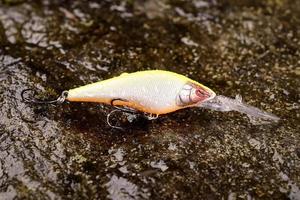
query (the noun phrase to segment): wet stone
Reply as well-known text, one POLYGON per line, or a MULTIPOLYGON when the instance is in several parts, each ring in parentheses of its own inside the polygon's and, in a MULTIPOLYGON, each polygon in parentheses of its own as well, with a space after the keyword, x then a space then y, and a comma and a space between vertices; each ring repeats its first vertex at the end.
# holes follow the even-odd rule
POLYGON ((94 1, 2 0, 0 4, 0 199, 186 199, 300 199, 300 117, 299 113, 300 85, 299 71, 300 57, 300 1, 295 0, 243 1, 210 1, 196 0, 188 1, 144 0, 94 1), (235 112, 222 113, 199 109, 187 109, 161 116, 154 120, 142 120, 134 115, 125 115, 117 122, 128 129, 124 131, 111 129, 106 122, 106 117, 114 108, 93 103, 67 103, 60 105, 34 105, 23 102, 20 95, 23 90, 29 88, 36 90, 40 99, 55 99, 62 91, 129 72, 148 69, 160 69, 172 71, 185 75, 206 85, 220 95, 234 97, 239 94, 245 102, 273 113, 282 118, 278 123, 256 124, 243 115, 235 112))

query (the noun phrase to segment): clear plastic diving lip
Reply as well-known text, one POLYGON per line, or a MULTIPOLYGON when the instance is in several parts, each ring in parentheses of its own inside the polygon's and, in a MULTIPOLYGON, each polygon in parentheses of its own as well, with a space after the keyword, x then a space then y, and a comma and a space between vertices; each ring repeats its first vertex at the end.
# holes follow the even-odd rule
POLYGON ((236 98, 230 98, 225 96, 219 95, 218 95, 213 98, 198 105, 200 107, 217 111, 225 112, 232 111, 236 111, 247 115, 252 123, 257 124, 264 124, 273 122, 277 122, 281 119, 275 115, 259 109, 253 106, 245 104, 242 100, 242 97, 239 95, 236 96, 236 98))

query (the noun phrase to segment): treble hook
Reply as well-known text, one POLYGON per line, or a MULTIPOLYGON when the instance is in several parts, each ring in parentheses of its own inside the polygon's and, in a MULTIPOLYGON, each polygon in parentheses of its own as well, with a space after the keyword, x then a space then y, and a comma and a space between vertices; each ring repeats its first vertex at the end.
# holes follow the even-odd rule
POLYGON ((116 112, 122 112, 123 114, 124 111, 117 109, 116 109, 112 111, 107 115, 107 123, 111 128, 118 129, 124 131, 125 129, 119 126, 113 125, 112 124, 110 121, 111 115, 116 112))
POLYGON ((107 124, 112 128, 118 129, 124 131, 125 129, 121 127, 113 125, 112 124, 110 120, 112 114, 118 112, 131 114, 139 114, 136 110, 124 107, 124 108, 116 106, 114 104, 115 101, 121 101, 128 102, 128 100, 123 99, 119 98, 115 98, 110 101, 110 104, 116 109, 112 111, 107 115, 107 124))
POLYGON ((148 120, 154 120, 158 118, 160 116, 153 114, 147 113, 143 113, 131 108, 115 106, 114 102, 117 101, 121 101, 128 102, 128 100, 120 98, 115 98, 110 101, 110 104, 116 109, 110 112, 107 116, 107 124, 112 128, 114 128, 125 131, 124 130, 124 128, 117 126, 111 124, 110 119, 112 114, 118 112, 131 114, 143 117, 148 120))
POLYGON ((24 89, 21 93, 21 97, 23 102, 27 103, 40 104, 62 104, 66 99, 68 95, 68 91, 63 91, 61 95, 55 100, 42 100, 37 98, 33 99, 31 99, 25 96, 25 94, 29 92, 30 91, 34 92, 33 93, 33 96, 36 96, 37 92, 31 89, 24 89))

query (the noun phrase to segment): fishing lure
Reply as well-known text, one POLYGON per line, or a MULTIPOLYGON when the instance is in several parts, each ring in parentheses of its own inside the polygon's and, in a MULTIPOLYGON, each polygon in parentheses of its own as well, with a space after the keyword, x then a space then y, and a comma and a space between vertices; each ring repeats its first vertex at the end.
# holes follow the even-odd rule
MULTIPOLYGON (((29 90, 24 90, 21 95, 25 102, 36 103, 62 103, 66 100, 70 102, 95 102, 109 104, 116 107, 121 111, 135 113, 137 111, 150 114, 154 119, 162 114, 165 114, 189 107, 200 107, 220 111, 238 111, 254 117, 258 117, 267 120, 278 121, 279 118, 269 113, 260 110, 254 107, 246 105, 239 99, 233 99, 219 95, 217 97, 216 93, 209 88, 191 79, 179 74, 172 72, 160 70, 149 70, 130 73, 124 73, 117 77, 82 86, 68 91, 64 91, 60 97, 56 100, 51 101, 31 100, 24 97, 24 93, 29 90)), ((109 117, 114 111, 108 115, 107 123, 112 127, 119 128, 110 124, 109 117)))

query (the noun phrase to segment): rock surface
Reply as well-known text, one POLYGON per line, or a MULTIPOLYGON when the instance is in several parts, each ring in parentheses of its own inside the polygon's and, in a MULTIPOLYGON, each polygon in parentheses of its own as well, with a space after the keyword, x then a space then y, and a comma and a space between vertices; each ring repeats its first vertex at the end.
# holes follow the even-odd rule
POLYGON ((300 114, 299 110, 300 76, 300 1, 280 0, 260 1, 256 0, 236 1, 214 0, 210 1, 122 0, 117 1, 47 0, 36 1, 12 0, 3 0, 0 4, 0 184, 0 199, 287 199, 300 199, 300 114), (111 111, 112 107, 88 103, 69 103, 57 106, 41 106, 26 104, 21 101, 20 92, 27 88, 33 88, 39 92, 41 98, 49 99, 54 98, 64 90, 129 72, 146 69, 162 69, 184 74, 214 89, 217 93, 233 97, 238 93, 250 104, 278 115, 282 119, 278 124, 252 125, 245 116, 234 112, 222 113, 192 109, 181 110, 152 121, 135 120, 131 123, 125 120, 122 124, 129 127, 126 132, 110 129, 106 123, 106 115, 111 111))

